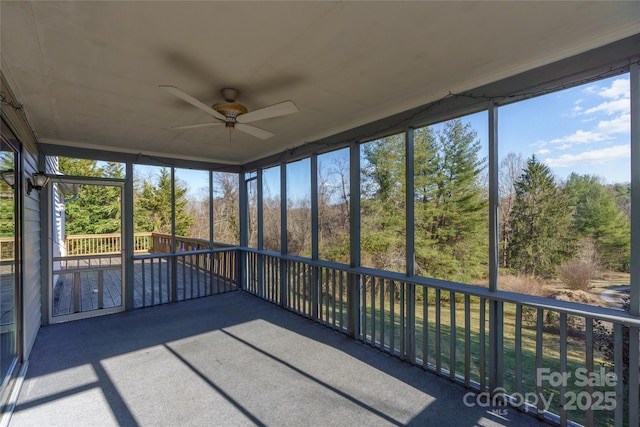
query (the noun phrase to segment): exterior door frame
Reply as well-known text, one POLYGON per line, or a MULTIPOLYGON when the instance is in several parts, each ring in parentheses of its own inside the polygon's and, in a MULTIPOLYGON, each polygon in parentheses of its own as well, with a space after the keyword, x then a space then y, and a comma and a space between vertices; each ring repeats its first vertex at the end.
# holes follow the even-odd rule
POLYGON ((125 240, 126 233, 125 232, 126 223, 125 218, 125 179, 120 179, 85 177, 75 177, 60 175, 51 178, 47 200, 48 221, 50 221, 51 226, 49 227, 48 258, 47 301, 48 320, 49 324, 59 323, 94 317, 121 312, 125 310, 126 300, 125 294, 126 290, 126 264, 125 247, 129 242, 125 240), (64 184, 70 186, 75 184, 80 185, 100 185, 120 188, 120 219, 121 227, 120 236, 121 242, 120 259, 121 281, 120 285, 121 299, 121 303, 119 306, 85 311, 78 311, 73 313, 54 316, 53 309, 54 290, 54 285, 53 281, 55 276, 53 267, 54 259, 54 253, 53 249, 54 239, 53 233, 57 232, 54 219, 55 199, 55 193, 52 189, 54 184, 64 184))

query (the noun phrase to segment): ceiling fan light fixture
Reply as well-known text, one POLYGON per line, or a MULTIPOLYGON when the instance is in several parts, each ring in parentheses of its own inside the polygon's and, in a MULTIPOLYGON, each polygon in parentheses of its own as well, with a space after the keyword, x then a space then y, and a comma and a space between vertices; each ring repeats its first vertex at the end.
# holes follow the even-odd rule
POLYGON ((247 108, 243 105, 235 102, 236 98, 239 94, 238 90, 231 88, 225 88, 221 90, 221 94, 226 101, 214 104, 210 107, 176 87, 171 85, 160 85, 161 88, 199 109, 206 112, 214 117, 219 122, 189 125, 172 127, 172 129, 185 129, 224 124, 227 130, 237 129, 240 131, 264 140, 274 136, 272 132, 247 124, 253 122, 295 113, 299 111, 296 105, 291 101, 285 101, 255 110, 249 112, 247 108))

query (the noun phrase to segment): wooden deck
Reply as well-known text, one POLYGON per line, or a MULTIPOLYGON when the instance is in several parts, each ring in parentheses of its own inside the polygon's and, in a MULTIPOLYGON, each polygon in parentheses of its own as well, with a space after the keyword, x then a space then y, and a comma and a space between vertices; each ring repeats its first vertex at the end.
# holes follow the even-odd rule
MULTIPOLYGON (((122 265, 119 257, 107 257, 100 260, 76 260, 64 263, 56 272, 54 279, 52 312, 55 317, 81 312, 85 312, 118 307, 123 304, 122 291, 122 265)), ((172 301, 172 291, 171 266, 166 259, 135 261, 134 268, 134 307, 138 308, 166 303, 172 301)), ((235 290, 235 285, 202 269, 176 262, 176 300, 185 300, 235 290)))

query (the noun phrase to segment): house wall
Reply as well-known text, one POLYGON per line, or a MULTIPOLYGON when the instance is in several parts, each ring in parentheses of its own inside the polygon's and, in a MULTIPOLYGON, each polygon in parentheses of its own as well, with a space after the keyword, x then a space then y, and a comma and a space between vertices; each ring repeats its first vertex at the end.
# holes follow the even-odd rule
MULTIPOLYGON (((18 221, 22 220, 22 270, 23 274, 22 293, 22 310, 23 328, 22 332, 23 352, 23 358, 27 360, 42 322, 42 267, 41 244, 40 195, 38 191, 32 191, 29 196, 24 190, 18 221)), ((0 72, 0 88, 5 99, 0 110, 4 119, 9 125, 15 135, 22 144, 21 163, 22 174, 21 181, 23 188, 27 178, 33 173, 38 171, 40 158, 37 142, 24 114, 19 108, 19 100, 12 91, 10 82, 11 78, 6 72, 0 72)), ((8 69, 3 67, 3 71, 8 69)))

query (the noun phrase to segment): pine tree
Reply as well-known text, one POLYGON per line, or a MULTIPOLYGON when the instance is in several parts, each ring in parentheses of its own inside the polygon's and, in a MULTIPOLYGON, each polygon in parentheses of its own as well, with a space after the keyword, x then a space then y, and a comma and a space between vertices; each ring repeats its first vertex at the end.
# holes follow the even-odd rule
POLYGON ((487 202, 482 184, 479 179, 485 168, 486 160, 479 156, 481 146, 476 133, 470 126, 457 119, 446 123, 443 130, 439 132, 423 129, 415 132, 416 246, 416 262, 424 275, 450 280, 467 281, 480 278, 486 275, 488 244, 487 226, 488 222, 487 202))
MULTIPOLYGON (((485 168, 485 159, 478 157, 481 147, 474 131, 457 119, 445 124, 443 131, 436 131, 432 128, 422 128, 414 131, 414 194, 410 195, 415 200, 415 234, 416 266, 418 274, 450 280, 469 281, 486 276, 488 245, 487 232, 488 214, 485 193, 480 177, 485 168)), ((363 166, 362 235, 361 244, 363 255, 374 258, 374 267, 400 271, 404 270, 406 229, 405 222, 405 199, 406 195, 405 164, 405 143, 401 134, 366 144, 362 149, 366 162, 363 166)))
POLYGON ((511 239, 507 246, 507 265, 522 274, 549 277, 555 275, 555 267, 560 264, 569 257, 575 245, 575 239, 571 230, 572 217, 568 197, 558 189, 554 178, 548 166, 541 164, 534 155, 527 160, 527 165, 523 173, 515 184, 516 195, 510 219, 510 227, 512 231, 511 239))
POLYGON ((376 268, 397 271, 404 271, 405 267, 406 239, 405 210, 405 149, 404 136, 400 134, 363 144, 363 154, 365 161, 362 168, 361 235, 361 248, 364 264, 376 268))
MULTIPOLYGON (((171 217, 172 213, 171 196, 171 176, 169 172, 166 168, 162 168, 154 185, 145 179, 141 184, 141 188, 138 189, 136 200, 137 207, 135 215, 136 223, 136 231, 151 231, 169 234, 171 233, 171 217)), ((194 223, 193 217, 188 214, 186 210, 186 206, 188 202, 186 195, 187 190, 186 186, 177 181, 174 188, 175 222, 175 233, 179 236, 189 236, 189 226, 194 223)))
MULTIPOLYGON (((121 231, 121 187, 95 184, 97 185, 81 185, 77 198, 65 203, 65 209, 66 217, 65 221, 66 233, 71 235, 78 234, 104 234, 117 233, 121 231)), ((98 166, 97 161, 80 159, 59 158, 59 170, 65 174, 73 176, 84 176, 121 178, 124 176, 122 165, 118 163, 108 163, 103 167, 98 166)))
POLYGON ((572 173, 563 189, 571 200, 574 213, 574 228, 577 235, 581 238, 593 238, 597 245, 597 251, 601 261, 606 267, 621 271, 628 269, 630 250, 630 223, 622 210, 617 206, 615 196, 600 181, 597 177, 586 175, 580 175, 572 173))

